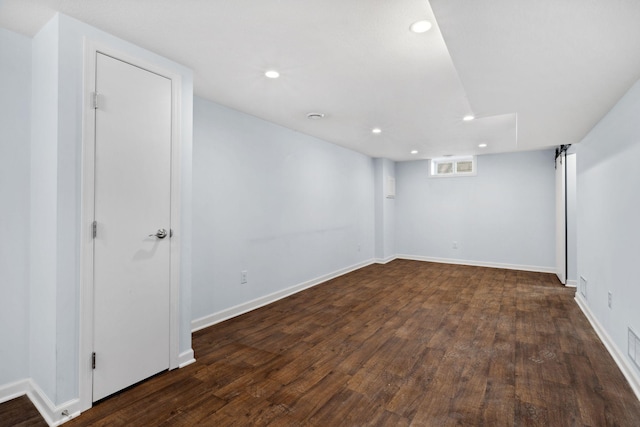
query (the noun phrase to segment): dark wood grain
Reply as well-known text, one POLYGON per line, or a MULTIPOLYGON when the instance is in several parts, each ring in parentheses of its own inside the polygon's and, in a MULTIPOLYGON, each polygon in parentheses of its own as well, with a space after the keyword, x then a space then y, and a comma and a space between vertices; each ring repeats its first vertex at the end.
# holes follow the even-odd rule
POLYGON ((27 396, 22 396, 0 404, 0 426, 5 427, 47 427, 47 424, 41 416, 37 409, 33 405, 27 396))
MULTIPOLYGON (((186 426, 200 425, 221 426, 367 426, 438 426, 461 425, 484 426, 640 426, 640 403, 573 299, 574 291, 560 285, 554 275, 516 271, 398 260, 385 265, 372 265, 244 315, 195 333, 192 340, 198 362, 180 370, 163 373, 95 405, 92 409, 66 424, 70 427, 95 425, 186 426)), ((20 425, 16 410, 0 405, 0 419, 20 425)), ((30 403, 22 401, 26 421, 30 403)))

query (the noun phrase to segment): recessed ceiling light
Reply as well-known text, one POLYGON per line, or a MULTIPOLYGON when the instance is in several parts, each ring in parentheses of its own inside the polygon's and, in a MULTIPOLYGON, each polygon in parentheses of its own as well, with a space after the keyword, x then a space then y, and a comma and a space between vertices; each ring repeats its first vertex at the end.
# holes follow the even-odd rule
POLYGON ((382 132, 380 128, 373 128, 372 131, 373 134, 380 134, 382 132))
POLYGON ((482 143, 478 145, 478 147, 483 148, 487 147, 487 144, 486 143, 482 143))
POLYGON ((269 70, 265 72, 265 76, 269 78, 274 79, 278 78, 280 75, 280 73, 278 71, 274 70, 269 70))
POLYGON ((318 120, 324 118, 325 115, 322 113, 317 113, 313 112, 307 114, 307 118, 311 120, 318 120))
POLYGON ((426 32, 432 28, 432 23, 426 20, 422 20, 415 22, 410 26, 410 30, 415 33, 422 33, 426 32))
POLYGON ((463 120, 466 121, 471 121, 475 119, 475 116, 470 114, 471 115, 467 115, 463 117, 463 120))
POLYGON ((413 150, 412 149, 411 154, 417 154, 418 152, 418 150, 413 150))

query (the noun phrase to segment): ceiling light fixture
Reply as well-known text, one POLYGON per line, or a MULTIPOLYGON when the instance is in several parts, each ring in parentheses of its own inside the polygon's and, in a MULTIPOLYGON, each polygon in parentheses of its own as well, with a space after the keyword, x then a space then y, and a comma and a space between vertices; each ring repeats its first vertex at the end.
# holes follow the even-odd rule
POLYGON ((274 79, 278 78, 280 75, 280 73, 278 71, 274 70, 269 70, 265 72, 265 76, 269 78, 274 79))
POLYGON ((471 115, 467 115, 463 117, 463 120, 466 121, 471 121, 475 119, 475 116, 470 114, 471 115))
POLYGON ((382 132, 380 128, 373 128, 372 131, 373 134, 380 134, 382 132))
POLYGON ((307 114, 307 118, 311 120, 318 120, 324 118, 325 115, 322 113, 318 113, 312 112, 307 114))
POLYGON ((487 144, 486 143, 482 143, 478 145, 478 147, 483 148, 487 147, 487 144))
POLYGON ((418 150, 413 150, 412 149, 411 154, 417 154, 418 152, 418 150))
POLYGON ((422 33, 426 32, 432 28, 432 23, 426 20, 422 20, 415 22, 410 26, 410 30, 415 33, 422 33))

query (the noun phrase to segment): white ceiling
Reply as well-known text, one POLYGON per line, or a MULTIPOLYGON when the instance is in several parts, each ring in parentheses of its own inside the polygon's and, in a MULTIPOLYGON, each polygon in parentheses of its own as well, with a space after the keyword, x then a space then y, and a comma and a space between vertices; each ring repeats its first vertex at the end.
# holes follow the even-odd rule
POLYGON ((578 142, 640 76, 640 0, 393 0, 259 0, 5 0, 0 3, 0 27, 33 37, 57 10, 192 68, 196 95, 273 122, 370 155, 399 161, 440 156, 528 150, 578 142), (435 25, 425 34, 410 33, 410 23, 427 18, 435 25), (276 68, 282 75, 277 81, 265 78, 264 71, 276 68), (324 112, 324 119, 313 121, 305 118, 308 112, 324 112), (478 119, 466 123, 461 118, 472 112, 478 119), (370 132, 375 126, 383 130, 377 136, 370 132), (478 149, 479 142, 488 144, 488 148, 478 149))

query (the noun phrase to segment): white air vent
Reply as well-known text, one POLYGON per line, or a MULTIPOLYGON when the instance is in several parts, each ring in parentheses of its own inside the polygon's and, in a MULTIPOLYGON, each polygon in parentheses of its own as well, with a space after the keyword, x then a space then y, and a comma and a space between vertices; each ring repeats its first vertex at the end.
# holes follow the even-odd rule
POLYGON ((636 366, 640 368, 640 340, 636 334, 635 334, 631 328, 628 328, 628 354, 630 358, 636 365, 636 366))
POLYGON ((580 276, 579 286, 579 290, 582 295, 586 300, 587 297, 587 280, 582 276, 580 276))

